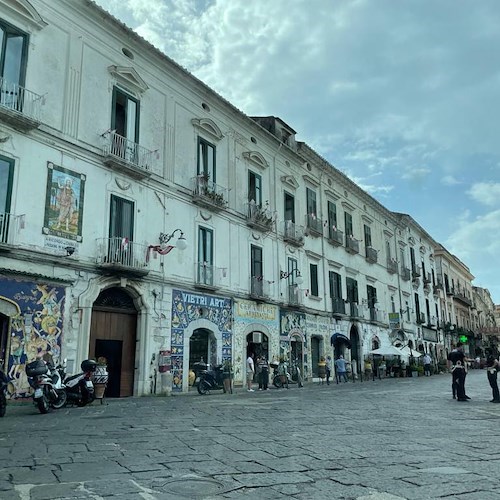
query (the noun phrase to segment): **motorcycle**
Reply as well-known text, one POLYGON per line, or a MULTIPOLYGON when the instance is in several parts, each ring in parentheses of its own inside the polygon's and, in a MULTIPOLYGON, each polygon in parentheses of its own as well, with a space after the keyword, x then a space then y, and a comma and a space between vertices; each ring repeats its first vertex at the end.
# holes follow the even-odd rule
POLYGON ((0 417, 4 417, 4 416, 6 412, 7 401, 6 397, 7 391, 8 379, 7 377, 1 369, 0 372, 0 417))
MULTIPOLYGON (((223 365, 216 365, 213 370, 209 370, 209 365, 204 365, 204 368, 200 366, 199 376, 199 380, 197 388, 199 394, 204 395, 208 394, 212 390, 222 390, 226 394, 226 390, 224 386, 223 365)), ((232 388, 229 392, 232 393, 232 388)))
POLYGON ((33 398, 34 403, 42 414, 47 414, 50 408, 59 409, 63 407, 66 403, 66 391, 62 382, 62 378, 59 372, 52 366, 40 358, 26 365, 26 374, 31 387, 34 389, 33 398))
MULTIPOLYGON (((75 404, 81 408, 95 400, 95 393, 92 378, 97 366, 97 362, 93 360, 84 360, 81 364, 81 368, 82 372, 71 376, 66 377, 63 370, 64 383, 68 402, 75 404)), ((65 368, 65 362, 63 366, 65 368)))

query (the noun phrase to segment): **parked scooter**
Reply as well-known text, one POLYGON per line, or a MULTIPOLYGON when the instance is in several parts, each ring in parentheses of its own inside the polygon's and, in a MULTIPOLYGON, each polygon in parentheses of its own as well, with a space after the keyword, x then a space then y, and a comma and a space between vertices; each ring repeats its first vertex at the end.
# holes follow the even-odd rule
POLYGON ((226 392, 224 385, 223 378, 223 365, 216 365, 213 370, 209 370, 209 365, 204 365, 204 369, 202 368, 199 372, 199 380, 197 388, 200 395, 204 395, 208 394, 210 390, 222 390, 226 392))
POLYGON ((6 397, 7 391, 8 379, 7 377, 1 369, 0 371, 0 417, 4 417, 6 410, 7 402, 6 397))
POLYGON ((26 365, 26 373, 29 383, 34 388, 33 401, 42 414, 46 414, 49 410, 51 406, 56 409, 63 407, 66 403, 66 392, 62 382, 62 378, 55 368, 51 367, 42 359, 38 359, 26 365))
MULTIPOLYGON (((86 405, 94 401, 95 397, 94 387, 92 379, 93 374, 97 366, 97 362, 93 360, 84 360, 81 364, 82 372, 68 377, 66 377, 63 370, 64 384, 66 389, 67 401, 81 407, 86 405)), ((65 368, 66 359, 63 365, 65 368)))

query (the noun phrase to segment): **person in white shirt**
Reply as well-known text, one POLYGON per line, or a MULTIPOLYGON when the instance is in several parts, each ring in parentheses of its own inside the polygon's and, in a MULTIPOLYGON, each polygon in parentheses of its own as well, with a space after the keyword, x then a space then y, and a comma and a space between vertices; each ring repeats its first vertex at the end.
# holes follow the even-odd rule
POLYGON ((254 361, 252 355, 249 355, 247 359, 246 382, 247 380, 247 391, 250 392, 255 392, 252 388, 252 384, 254 376, 255 370, 254 361))
POLYGON ((423 358, 424 368, 424 375, 427 376, 431 376, 431 364, 432 360, 429 354, 427 353, 426 353, 423 358))

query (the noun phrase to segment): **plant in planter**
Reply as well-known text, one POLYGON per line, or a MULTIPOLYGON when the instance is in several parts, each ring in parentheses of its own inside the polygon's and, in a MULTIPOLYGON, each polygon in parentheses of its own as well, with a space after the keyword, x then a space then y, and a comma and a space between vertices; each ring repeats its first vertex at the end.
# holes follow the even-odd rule
POLYGON ((411 372, 413 377, 419 376, 418 375, 418 366, 416 365, 410 365, 410 370, 411 372))
POLYGON ((109 376, 107 369, 107 359, 102 356, 97 358, 97 366, 93 376, 95 391, 95 395, 96 399, 100 399, 102 403, 106 387, 108 382, 109 376))

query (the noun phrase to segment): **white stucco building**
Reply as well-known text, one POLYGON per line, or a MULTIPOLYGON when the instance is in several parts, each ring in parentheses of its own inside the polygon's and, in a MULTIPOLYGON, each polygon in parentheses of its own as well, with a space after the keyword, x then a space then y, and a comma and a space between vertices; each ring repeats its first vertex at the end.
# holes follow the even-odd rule
MULTIPOLYGON (((0 79, 0 347, 11 381, 11 392, 27 393, 24 364, 47 351, 68 358, 70 372, 86 357, 105 356, 109 363, 111 396, 139 395, 166 390, 188 390, 188 370, 201 358, 214 364, 231 359, 237 383, 243 381, 247 353, 275 358, 285 356, 308 377, 314 376, 319 357, 340 352, 359 363, 373 347, 396 343, 440 355, 445 347, 439 320, 458 314, 438 287, 446 265, 437 266, 435 250, 438 245, 411 217, 390 212, 306 145, 296 141, 294 130, 277 117, 249 117, 89 0, 1 0, 0 21, 3 66, 0 79), (171 379, 158 375, 166 370, 171 379)), ((459 284, 469 290, 472 276, 465 273, 459 284)))

